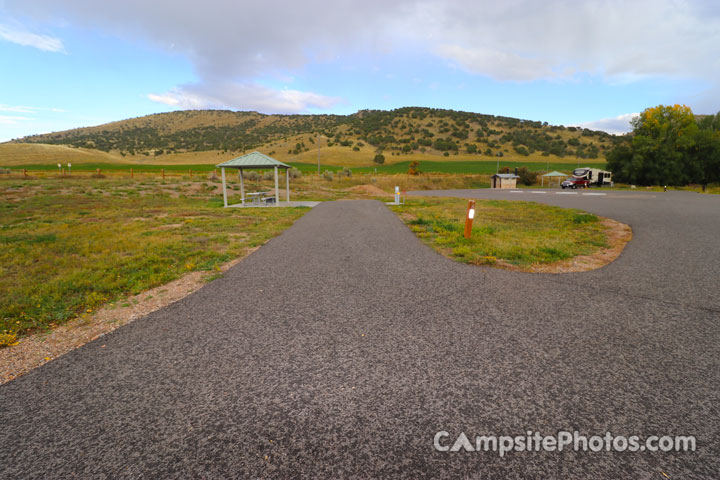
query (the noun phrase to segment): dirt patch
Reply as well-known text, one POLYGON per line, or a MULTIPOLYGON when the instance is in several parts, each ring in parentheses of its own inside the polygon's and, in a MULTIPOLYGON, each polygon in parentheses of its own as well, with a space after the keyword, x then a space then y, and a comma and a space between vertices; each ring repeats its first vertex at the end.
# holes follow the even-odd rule
POLYGON ((632 230, 629 225, 607 218, 601 217, 601 223, 607 227, 606 234, 609 247, 601 249, 593 254, 577 256, 571 259, 561 261, 550 264, 538 265, 534 265, 523 267, 498 262, 496 265, 501 268, 512 270, 517 270, 536 273, 571 273, 588 271, 603 267, 616 259, 620 254, 626 245, 632 238, 632 230))
MULTIPOLYGON (((31 370, 122 326, 181 299, 201 288, 215 272, 192 272, 174 281, 134 296, 102 307, 97 311, 69 322, 50 331, 33 335, 20 339, 16 345, 0 349, 0 384, 5 383, 31 370)), ((246 249, 244 255, 220 267, 220 271, 225 272, 259 247, 246 249)))
POLYGON ((346 191, 354 193, 363 194, 373 196, 392 196, 392 194, 386 192, 376 186, 367 184, 359 185, 347 189, 346 191))
POLYGON ((179 228, 183 226, 183 224, 181 223, 176 223, 172 224, 167 224, 159 226, 154 229, 158 230, 167 230, 179 228))

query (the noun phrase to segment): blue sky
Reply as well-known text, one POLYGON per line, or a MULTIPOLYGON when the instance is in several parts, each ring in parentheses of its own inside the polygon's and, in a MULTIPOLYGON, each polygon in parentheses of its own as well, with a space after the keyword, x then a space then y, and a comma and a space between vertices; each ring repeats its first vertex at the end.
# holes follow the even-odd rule
POLYGON ((503 2, 418 0, 366 1, 247 2, 207 0, 201 3, 184 0, 101 2, 88 0, 0 0, 0 142, 27 135, 97 124, 160 112, 191 108, 221 108, 278 113, 352 113, 361 109, 391 109, 410 105, 454 109, 596 128, 614 132, 627 130, 630 116, 657 104, 686 103, 697 113, 716 113, 720 108, 720 60, 715 51, 720 42, 720 8, 713 2, 662 0, 615 1, 511 0, 503 2))

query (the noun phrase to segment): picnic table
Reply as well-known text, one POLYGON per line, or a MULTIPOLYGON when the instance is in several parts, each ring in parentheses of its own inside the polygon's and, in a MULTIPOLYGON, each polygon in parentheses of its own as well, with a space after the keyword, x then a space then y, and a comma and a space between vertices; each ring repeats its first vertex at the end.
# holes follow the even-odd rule
POLYGON ((246 194, 251 198, 252 204, 261 204, 265 201, 265 197, 271 192, 267 191, 262 191, 260 192, 253 192, 246 194))

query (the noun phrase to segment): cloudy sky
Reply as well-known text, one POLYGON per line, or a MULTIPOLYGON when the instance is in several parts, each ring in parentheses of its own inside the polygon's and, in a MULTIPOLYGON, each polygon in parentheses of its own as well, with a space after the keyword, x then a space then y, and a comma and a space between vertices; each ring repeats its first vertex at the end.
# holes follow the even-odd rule
POLYGON ((0 0, 0 140, 180 109, 218 108, 276 113, 352 113, 361 109, 390 109, 405 106, 426 106, 517 117, 567 125, 583 125, 612 132, 625 131, 632 115, 657 104, 686 103, 697 113, 714 113, 720 110, 720 5, 719 1, 647 0, 505 0, 501 2, 477 0, 250 1, 210 0, 0 0))

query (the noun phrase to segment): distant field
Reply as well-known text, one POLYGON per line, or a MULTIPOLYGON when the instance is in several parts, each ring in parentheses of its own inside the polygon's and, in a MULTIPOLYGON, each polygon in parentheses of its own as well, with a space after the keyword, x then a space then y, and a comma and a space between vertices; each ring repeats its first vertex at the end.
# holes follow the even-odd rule
POLYGON ((121 160, 121 156, 90 149, 74 148, 62 145, 28 144, 0 143, 0 167, 10 167, 18 165, 53 164, 61 163, 65 165, 69 162, 73 164, 98 163, 113 163, 121 160))
MULTIPOLYGON (((114 165, 123 168, 137 167, 144 169, 188 169, 205 170, 239 155, 215 151, 176 153, 168 153, 156 156, 132 155, 121 156, 117 153, 108 153, 93 149, 75 148, 61 145, 1 143, 0 148, 0 167, 9 167, 33 169, 38 165, 42 169, 57 169, 58 162, 64 167, 69 163, 78 168, 97 168, 112 169, 114 165)), ((496 158, 483 155, 462 153, 445 157, 438 153, 424 153, 416 152, 409 155, 392 155, 386 152, 384 166, 379 168, 388 169, 392 166, 396 166, 390 173, 397 173, 401 170, 405 172, 410 161, 418 161, 427 166, 424 171, 432 171, 454 173, 475 173, 477 169, 468 170, 468 166, 460 166, 456 169, 442 168, 432 165, 459 164, 496 164, 496 158)), ((323 146, 320 151, 320 162, 323 167, 330 170, 334 167, 364 168, 371 172, 377 166, 373 162, 375 151, 374 147, 364 146, 357 153, 349 148, 335 145, 331 147, 323 146)), ((526 165, 532 170, 541 170, 548 162, 552 165, 577 165, 577 160, 571 156, 561 157, 554 156, 544 157, 538 153, 526 156, 510 152, 501 158, 501 163, 510 166, 519 166, 526 165)), ((297 165, 314 165, 316 171, 318 154, 316 149, 294 155, 275 150, 271 147, 259 147, 258 151, 270 155, 280 161, 297 165)), ((597 159, 586 165, 603 165, 605 160, 597 159)), ((481 173, 495 173, 494 167, 492 170, 485 169, 481 173)))
MULTIPOLYGON (((92 172, 99 168, 106 173, 112 172, 116 173, 125 172, 129 175, 131 167, 136 175, 146 172, 159 174, 163 168, 167 174, 188 174, 191 169, 194 174, 211 171, 215 168, 213 164, 188 164, 178 165, 100 163, 86 163, 73 166, 72 171, 77 173, 84 172, 92 172)), ((439 161, 420 161, 420 171, 424 173, 473 174, 494 174, 498 165, 496 161, 455 161, 451 162, 439 161)), ((578 166, 578 162, 540 164, 536 163, 516 161, 501 161, 499 165, 503 167, 515 168, 525 166, 534 171, 543 171, 547 168, 569 173, 578 166)), ((407 173, 410 161, 403 161, 398 163, 382 165, 351 167, 352 172, 360 174, 402 174, 407 173)), ((20 171, 25 168, 30 172, 58 172, 57 164, 29 164, 10 167, 14 171, 20 171)), ((297 168, 305 174, 317 173, 317 164, 290 162, 291 165, 297 168)), ((328 170, 334 172, 342 170, 341 166, 321 164, 321 172, 328 170)), ((579 166, 588 166, 602 169, 604 163, 583 163, 579 166)))

